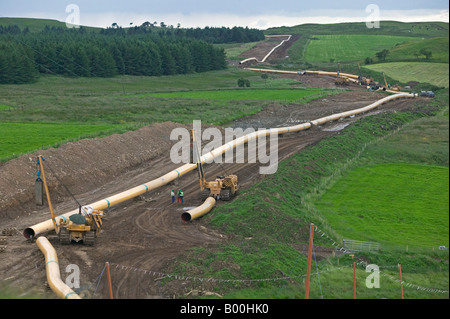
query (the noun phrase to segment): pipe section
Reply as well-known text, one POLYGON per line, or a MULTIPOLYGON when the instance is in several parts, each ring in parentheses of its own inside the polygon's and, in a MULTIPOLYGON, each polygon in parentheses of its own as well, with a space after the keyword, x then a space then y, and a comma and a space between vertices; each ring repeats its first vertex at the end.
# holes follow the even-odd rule
POLYGON ((395 99, 404 98, 414 98, 416 94, 402 93, 396 93, 398 94, 388 96, 365 107, 358 109, 340 113, 335 114, 325 117, 321 118, 311 121, 314 126, 321 125, 325 123, 337 120, 359 114, 367 112, 387 102, 395 99))
POLYGON ((212 197, 208 197, 203 204, 193 209, 189 210, 185 212, 181 215, 182 220, 186 222, 194 220, 210 212, 216 203, 216 200, 212 197))
POLYGON ((60 272, 58 260, 57 255, 55 250, 46 237, 39 237, 36 241, 37 245, 45 257, 46 268, 47 280, 52 290, 56 295, 62 299, 81 299, 81 297, 77 294, 62 281, 60 276, 60 272))
MULTIPOLYGON (((311 71, 307 70, 305 71, 295 71, 277 70, 271 69, 249 68, 245 68, 245 70, 247 70, 257 72, 267 73, 284 74, 312 74, 323 75, 338 76, 338 72, 316 71, 311 71)), ((358 75, 349 74, 340 72, 339 76, 347 78, 351 80, 355 80, 360 79, 358 75)))
MULTIPOLYGON (((341 113, 318 119, 310 122, 288 127, 276 128, 261 130, 252 133, 236 139, 208 153, 201 156, 201 164, 210 163, 217 157, 221 156, 227 151, 235 148, 239 145, 247 143, 252 140, 267 136, 272 133, 279 134, 283 134, 302 131, 308 129, 313 125, 317 126, 325 123, 368 111, 382 104, 395 99, 402 98, 412 98, 417 95, 412 94, 395 92, 396 94, 386 97, 368 106, 355 110, 341 113)), ((161 177, 141 185, 134 188, 101 200, 89 205, 95 210, 103 210, 158 188, 196 169, 197 164, 186 164, 161 177)), ((53 221, 50 219, 43 222, 25 229, 23 235, 28 239, 32 239, 39 235, 50 231, 54 229, 53 221)), ((78 208, 62 215, 56 217, 56 224, 59 225, 60 219, 67 219, 72 215, 78 213, 78 208)))

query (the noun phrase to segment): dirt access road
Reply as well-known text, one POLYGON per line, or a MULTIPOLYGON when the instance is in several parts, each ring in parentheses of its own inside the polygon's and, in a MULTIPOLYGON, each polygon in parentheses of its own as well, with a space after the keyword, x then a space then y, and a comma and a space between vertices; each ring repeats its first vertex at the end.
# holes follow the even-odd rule
MULTIPOLYGON (((7 227, 18 229, 8 240, 6 251, 0 253, 0 285, 5 284, 46 298, 57 298, 46 286, 45 259, 36 244, 25 239, 22 234, 24 229, 51 218, 47 206, 42 207, 34 205, 34 183, 36 176, 36 156, 42 155, 46 158, 47 176, 55 211, 59 214, 75 209, 77 205, 62 185, 67 187, 81 204, 86 205, 126 190, 154 179, 182 165, 171 163, 169 152, 174 143, 169 137, 172 129, 184 126, 176 123, 157 123, 133 132, 96 139, 83 140, 65 144, 57 149, 50 149, 23 156, 0 165, 0 230, 7 227)), ((68 246, 60 246, 54 234, 46 234, 58 253, 61 274, 63 281, 72 272, 66 272, 67 265, 76 264, 80 270, 81 297, 90 298, 97 286, 97 280, 107 262, 112 263, 112 277, 114 296, 118 298, 165 298, 184 297, 188 292, 181 280, 175 290, 168 291, 160 282, 167 266, 180 254, 193 247, 214 246, 228 240, 227 236, 211 230, 201 218, 189 223, 183 223, 180 216, 184 209, 201 205, 197 172, 193 171, 169 185, 105 210, 104 227, 94 247, 75 244, 68 246), (183 188, 185 195, 184 204, 171 204, 170 188, 183 188)), ((238 127, 268 128, 293 125, 336 113, 362 107, 382 98, 383 94, 358 89, 314 101, 305 105, 287 104, 273 104, 258 114, 234 122, 229 126, 238 127)), ((403 111, 427 103, 426 99, 398 100, 384 105, 370 113, 297 133, 286 134, 279 139, 279 157, 280 161, 325 138, 336 134, 358 118, 379 112, 403 111)), ((265 176, 259 174, 260 164, 213 164, 204 166, 208 180, 226 173, 238 175, 241 189, 246 189, 265 176)), ((334 79, 329 77, 308 76, 295 79, 313 86, 318 82, 325 87, 334 87, 334 79)), ((103 277, 94 298, 108 298, 107 285, 103 277)), ((202 277, 200 273, 183 275, 202 277)), ((217 205, 226 205, 225 201, 217 205)))

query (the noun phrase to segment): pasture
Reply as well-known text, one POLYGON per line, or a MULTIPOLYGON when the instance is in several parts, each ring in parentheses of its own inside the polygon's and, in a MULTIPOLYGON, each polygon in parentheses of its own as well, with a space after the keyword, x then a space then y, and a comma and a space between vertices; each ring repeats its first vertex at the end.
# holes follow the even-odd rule
POLYGON ((248 100, 267 100, 287 102, 287 103, 297 101, 308 100, 308 98, 316 98, 327 95, 327 91, 319 88, 313 88, 309 89, 304 88, 300 89, 264 89, 266 90, 258 89, 248 89, 226 90, 200 91, 179 92, 147 94, 143 96, 164 97, 171 98, 194 99, 218 100, 221 101, 248 100))
POLYGON ((425 82, 440 87, 449 87, 449 63, 438 63, 416 62, 394 62, 390 63, 385 63, 369 65, 363 67, 378 72, 385 72, 386 75, 394 79, 404 83, 411 81, 425 82))
POLYGON ((378 52, 384 49, 389 49, 399 44, 414 41, 419 41, 421 38, 398 36, 376 35, 361 35, 317 35, 312 37, 305 51, 305 60, 309 62, 339 62, 358 61, 362 60, 366 57, 372 57, 378 52))
POLYGON ((392 245, 421 247, 431 249, 442 245, 448 247, 449 239, 449 172, 448 167, 397 163, 391 163, 372 166, 362 166, 351 171, 329 190, 323 196, 316 204, 316 208, 322 213, 333 229, 346 238, 357 240, 381 242, 388 246, 392 245))

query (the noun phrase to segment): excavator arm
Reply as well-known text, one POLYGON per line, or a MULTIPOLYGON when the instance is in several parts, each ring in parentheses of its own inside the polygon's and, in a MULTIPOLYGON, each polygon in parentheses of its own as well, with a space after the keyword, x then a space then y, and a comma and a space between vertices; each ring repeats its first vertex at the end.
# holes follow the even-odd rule
POLYGON ((49 191, 46 179, 45 174, 43 163, 44 159, 43 156, 39 155, 37 159, 37 164, 39 165, 40 173, 42 177, 43 182, 47 199, 49 207, 50 212, 56 233, 59 233, 59 228, 57 224, 56 223, 56 214, 55 214, 53 209, 49 191))

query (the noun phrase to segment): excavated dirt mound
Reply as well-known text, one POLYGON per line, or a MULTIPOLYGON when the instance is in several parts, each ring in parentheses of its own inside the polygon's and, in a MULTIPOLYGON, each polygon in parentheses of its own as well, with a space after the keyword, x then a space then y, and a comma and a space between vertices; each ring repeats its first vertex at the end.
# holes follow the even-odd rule
MULTIPOLYGON (((46 278, 44 257, 36 245, 22 237, 23 229, 49 219, 48 205, 42 207, 34 205, 34 183, 36 171, 35 157, 41 153, 46 159, 47 173, 56 213, 61 214, 78 207, 61 185, 65 184, 82 204, 89 204, 157 178, 182 165, 170 162, 169 152, 174 142, 169 137, 173 128, 183 127, 175 123, 162 123, 151 125, 134 132, 97 139, 90 139, 66 144, 58 148, 41 151, 12 160, 0 167, 0 190, 1 194, 0 225, 17 229, 16 233, 8 239, 8 246, 4 252, 0 252, 0 281, 12 286, 54 297, 45 284, 46 278)), ((208 229, 201 218, 190 223, 183 223, 180 217, 185 208, 198 206, 201 202, 197 173, 191 172, 169 185, 105 210, 104 228, 94 247, 79 245, 61 246, 54 234, 48 234, 49 239, 56 249, 63 280, 70 274, 66 272, 67 265, 74 264, 80 268, 82 296, 91 297, 106 261, 112 263, 113 290, 116 298, 169 298, 186 295, 185 285, 181 280, 176 290, 168 290, 160 283, 165 274, 165 266, 187 249, 194 247, 214 246, 227 240, 227 236, 208 229), (182 188, 185 194, 184 204, 171 204, 170 193, 171 188, 182 188)), ((235 127, 274 127, 295 124, 367 105, 383 97, 380 93, 361 91, 351 91, 321 99, 302 105, 273 105, 258 113, 230 124, 235 127)), ((369 113, 350 119, 346 119, 305 131, 285 135, 279 139, 279 157, 280 161, 329 136, 336 134, 348 124, 369 113)), ((264 177, 259 172, 260 164, 212 164, 204 166, 207 177, 234 173, 238 175, 241 189, 245 189, 264 177)), ((427 104, 427 99, 419 98, 413 101, 405 99, 387 103, 371 113, 415 109, 427 104)), ((95 298, 108 298, 106 281, 103 277, 95 298)), ((217 205, 227 205, 221 201, 217 205)))

